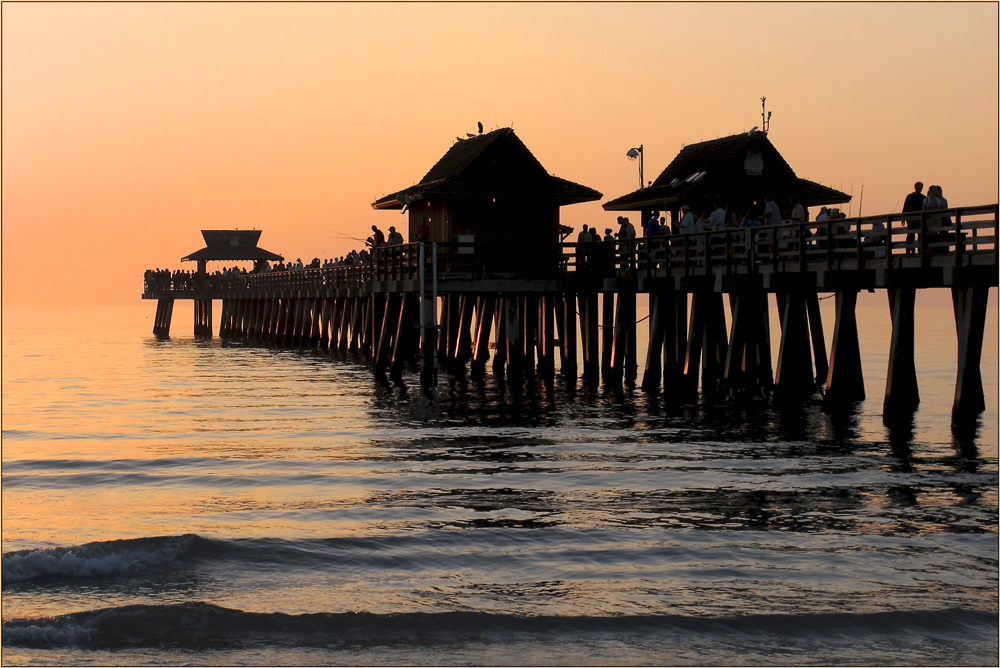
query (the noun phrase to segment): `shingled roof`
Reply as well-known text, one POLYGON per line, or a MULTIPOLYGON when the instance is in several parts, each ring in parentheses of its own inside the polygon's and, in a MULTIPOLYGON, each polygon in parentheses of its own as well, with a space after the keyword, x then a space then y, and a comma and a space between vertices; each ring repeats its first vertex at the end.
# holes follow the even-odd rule
POLYGON ((261 234, 261 230, 202 230, 202 234, 207 246, 180 259, 184 261, 223 261, 256 260, 281 261, 283 257, 265 250, 257 246, 258 241, 261 234))
POLYGON ((562 205, 601 199, 602 194, 590 188, 549 174, 510 128, 502 128, 494 131, 458 141, 436 162, 418 184, 383 197, 372 203, 374 209, 400 209, 417 200, 440 196, 461 198, 502 197, 506 199, 547 200, 562 205))
POLYGON ((728 200, 760 197, 768 193, 781 200, 796 195, 806 207, 848 202, 851 196, 814 182, 799 178, 762 132, 738 134, 685 146, 651 185, 605 203, 604 209, 610 211, 632 211, 653 208, 668 208, 679 203, 691 203, 716 199, 728 200))

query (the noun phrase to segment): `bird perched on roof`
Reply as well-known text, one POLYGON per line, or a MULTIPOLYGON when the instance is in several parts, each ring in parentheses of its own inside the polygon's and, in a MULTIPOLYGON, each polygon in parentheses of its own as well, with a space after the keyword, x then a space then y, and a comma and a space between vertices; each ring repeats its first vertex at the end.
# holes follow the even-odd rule
POLYGON ((482 134, 484 132, 484 128, 482 122, 477 122, 478 126, 478 130, 479 134, 482 134))

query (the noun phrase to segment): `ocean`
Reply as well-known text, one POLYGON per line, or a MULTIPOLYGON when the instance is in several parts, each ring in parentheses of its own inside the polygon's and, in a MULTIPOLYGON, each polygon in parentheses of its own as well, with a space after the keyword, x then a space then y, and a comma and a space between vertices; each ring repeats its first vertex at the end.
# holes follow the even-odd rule
MULTIPOLYGON (((530 380, 522 390, 446 376, 428 393, 410 373, 402 389, 378 384, 364 363, 322 351, 275 349, 193 338, 190 304, 178 303, 169 341, 151 336, 154 302, 118 307, 2 307, 2 660, 5 665, 255 664, 260 665, 996 665, 998 661, 998 388, 996 291, 991 296, 982 366, 988 410, 975 423, 953 431, 951 417, 957 352, 953 313, 918 298, 916 362, 922 402, 913 419, 887 426, 880 417, 889 342, 889 316, 884 294, 864 295, 858 317, 868 399, 845 414, 827 414, 817 396, 796 408, 705 403, 673 404, 638 390, 592 390, 558 376, 552 385, 530 380)), ((833 300, 822 301, 829 343, 833 300)))

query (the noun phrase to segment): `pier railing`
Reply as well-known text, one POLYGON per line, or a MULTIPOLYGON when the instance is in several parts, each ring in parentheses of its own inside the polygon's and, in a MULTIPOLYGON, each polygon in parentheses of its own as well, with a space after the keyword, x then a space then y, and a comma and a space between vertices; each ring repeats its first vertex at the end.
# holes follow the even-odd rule
POLYGON ((424 278, 430 278, 434 264, 441 278, 558 278, 572 275, 611 278, 625 273, 652 277, 755 273, 763 270, 774 272, 840 271, 998 264, 998 208, 997 204, 944 210, 883 215, 658 236, 624 240, 553 244, 440 243, 426 244, 422 255, 419 243, 374 248, 369 262, 354 265, 230 275, 177 272, 151 272, 144 283, 144 296, 151 298, 166 293, 181 298, 187 295, 252 290, 363 290, 374 281, 415 281, 421 277, 421 256, 424 263, 424 278))

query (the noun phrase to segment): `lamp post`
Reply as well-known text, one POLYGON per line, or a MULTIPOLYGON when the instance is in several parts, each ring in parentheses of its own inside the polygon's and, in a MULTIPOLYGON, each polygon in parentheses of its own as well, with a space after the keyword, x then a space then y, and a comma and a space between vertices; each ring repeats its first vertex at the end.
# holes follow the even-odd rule
POLYGON ((635 161, 633 160, 639 159, 639 167, 640 189, 644 187, 643 160, 643 145, 636 148, 634 147, 629 149, 626 154, 629 159, 635 161))

